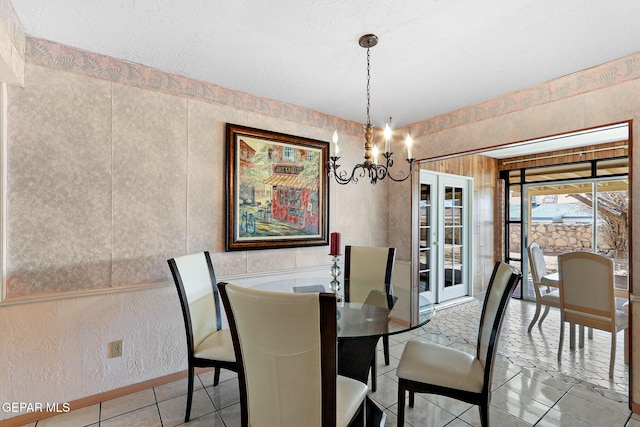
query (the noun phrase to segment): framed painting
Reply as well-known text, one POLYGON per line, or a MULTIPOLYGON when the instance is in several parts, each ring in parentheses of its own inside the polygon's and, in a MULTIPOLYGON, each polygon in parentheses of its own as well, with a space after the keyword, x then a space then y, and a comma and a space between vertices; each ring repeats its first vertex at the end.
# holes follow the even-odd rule
POLYGON ((227 123, 226 131, 226 251, 249 250, 328 245, 328 176, 327 165, 329 153, 329 142, 320 141, 227 123))

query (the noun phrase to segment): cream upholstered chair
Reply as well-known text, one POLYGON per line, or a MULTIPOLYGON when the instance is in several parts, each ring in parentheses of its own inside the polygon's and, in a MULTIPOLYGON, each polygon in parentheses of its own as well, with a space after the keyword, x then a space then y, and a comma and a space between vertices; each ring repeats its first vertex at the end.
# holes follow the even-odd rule
POLYGON ((625 362, 627 358, 628 332, 629 319, 628 314, 616 308, 616 302, 614 286, 614 271, 613 260, 598 254, 587 252, 573 252, 560 255, 558 259, 559 263, 561 326, 558 351, 558 362, 561 358, 564 336, 564 326, 565 322, 576 324, 601 330, 611 332, 611 347, 609 377, 613 377, 616 348, 616 334, 621 330, 625 329, 625 362))
MULTIPOLYGON (((381 305, 391 310, 395 302, 391 283, 395 258, 395 248, 379 247, 345 246, 345 270, 344 283, 345 301, 381 305)), ((376 391, 377 387, 376 358, 377 352, 375 352, 371 364, 371 377, 372 391, 376 391)), ((383 343, 383 352, 386 366, 390 364, 389 355, 389 339, 386 334, 382 339, 383 343)))
POLYGON ((481 425, 489 426, 489 409, 492 373, 503 317, 509 301, 517 284, 521 278, 520 270, 499 261, 495 266, 486 292, 480 319, 476 355, 461 350, 422 340, 411 340, 407 342, 396 371, 398 378, 398 426, 404 425, 405 407, 405 392, 409 390, 409 406, 414 407, 414 393, 429 393, 447 396, 480 406, 481 425))
POLYGON ((236 371, 235 358, 230 330, 222 327, 220 304, 214 271, 209 252, 201 252, 170 259, 168 263, 176 285, 182 308, 187 340, 188 360, 188 390, 185 422, 189 422, 192 402, 195 370, 196 367, 214 367, 214 385, 218 385, 221 367, 236 371))
POLYGON ((538 325, 540 328, 551 307, 560 307, 559 292, 558 288, 552 288, 546 284, 541 283, 542 278, 547 275, 547 272, 544 257, 541 248, 537 243, 533 242, 527 248, 533 283, 536 299, 536 308, 534 316, 528 328, 528 333, 530 333, 540 314, 542 305, 545 307, 544 312, 540 318, 538 325))
POLYGON ((365 410, 364 403, 368 388, 363 382, 337 375, 337 314, 335 294, 323 293, 292 293, 270 292, 241 287, 232 284, 220 283, 219 287, 231 329, 238 366, 241 412, 241 425, 254 427, 265 426, 346 426, 360 414, 364 423, 365 410))

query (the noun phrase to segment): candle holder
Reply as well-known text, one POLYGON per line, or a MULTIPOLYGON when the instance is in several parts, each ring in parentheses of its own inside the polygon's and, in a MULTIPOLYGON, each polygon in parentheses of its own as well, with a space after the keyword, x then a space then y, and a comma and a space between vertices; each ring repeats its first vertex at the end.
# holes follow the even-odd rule
POLYGON ((337 294, 341 287, 340 282, 337 278, 341 274, 341 270, 338 264, 339 259, 339 255, 331 255, 333 264, 330 269, 333 279, 330 283, 330 287, 331 291, 337 294))

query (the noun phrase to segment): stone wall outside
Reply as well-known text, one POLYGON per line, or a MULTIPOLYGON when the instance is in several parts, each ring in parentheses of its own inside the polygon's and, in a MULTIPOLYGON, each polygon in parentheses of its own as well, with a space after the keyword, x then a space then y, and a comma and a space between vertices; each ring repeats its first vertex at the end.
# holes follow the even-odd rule
MULTIPOLYGON (((531 229, 529 241, 538 243, 545 255, 555 255, 572 250, 579 250, 592 251, 592 226, 588 224, 540 223, 533 222, 531 229)), ((519 252, 521 243, 520 240, 520 225, 513 225, 510 230, 510 252, 519 252)), ((599 235, 599 252, 605 255, 612 249, 604 243, 604 239, 599 235)))

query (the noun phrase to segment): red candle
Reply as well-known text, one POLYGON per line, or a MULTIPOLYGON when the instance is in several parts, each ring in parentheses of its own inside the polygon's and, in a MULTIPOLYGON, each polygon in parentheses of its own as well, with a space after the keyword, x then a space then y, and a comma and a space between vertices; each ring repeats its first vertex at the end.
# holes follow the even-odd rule
POLYGON ((338 232, 332 232, 330 236, 330 251, 329 255, 336 256, 340 255, 340 233, 338 232))

